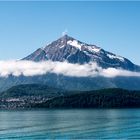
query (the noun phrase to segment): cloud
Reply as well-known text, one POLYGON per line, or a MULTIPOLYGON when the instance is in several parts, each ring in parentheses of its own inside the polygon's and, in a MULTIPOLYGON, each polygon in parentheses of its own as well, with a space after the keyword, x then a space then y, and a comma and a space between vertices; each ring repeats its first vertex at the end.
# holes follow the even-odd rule
POLYGON ((27 76, 43 75, 49 73, 61 74, 66 76, 83 77, 93 77, 100 76, 107 77, 128 76, 135 76, 140 77, 140 72, 134 72, 121 69, 110 68, 104 69, 100 67, 95 63, 90 63, 81 65, 79 64, 73 64, 66 62, 60 62, 46 61, 42 62, 24 61, 17 61, 14 60, 10 61, 0 61, 0 77, 8 77, 9 75, 18 76, 22 75, 27 76))
POLYGON ((66 29, 62 32, 62 36, 66 35, 68 32, 68 30, 66 29))

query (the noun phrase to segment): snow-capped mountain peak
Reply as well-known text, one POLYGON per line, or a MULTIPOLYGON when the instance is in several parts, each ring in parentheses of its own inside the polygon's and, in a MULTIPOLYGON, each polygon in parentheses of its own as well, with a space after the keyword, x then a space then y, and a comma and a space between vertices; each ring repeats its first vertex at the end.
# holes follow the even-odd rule
POLYGON ((125 58, 118 55, 116 55, 110 52, 108 52, 101 48, 96 46, 96 45, 87 44, 67 35, 65 35, 60 38, 46 46, 42 49, 39 49, 23 59, 24 60, 41 61, 50 60, 55 61, 59 61, 64 62, 62 61, 67 61, 70 63, 77 63, 82 64, 91 62, 95 62, 100 66, 106 68, 110 67, 121 68, 129 70, 137 70, 138 67, 138 69, 140 68, 132 63, 132 62, 125 58))

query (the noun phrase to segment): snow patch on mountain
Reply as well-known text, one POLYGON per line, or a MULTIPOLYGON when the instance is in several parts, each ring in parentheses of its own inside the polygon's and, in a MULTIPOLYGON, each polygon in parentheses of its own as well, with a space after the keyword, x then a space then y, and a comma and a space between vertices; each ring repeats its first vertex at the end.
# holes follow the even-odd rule
POLYGON ((79 49, 80 51, 81 49, 81 44, 78 44, 80 43, 76 40, 69 40, 67 43, 67 44, 75 47, 79 49))
POLYGON ((88 48, 87 46, 88 50, 94 53, 99 53, 101 49, 97 47, 93 46, 88 46, 88 48))
POLYGON ((65 46, 66 45, 62 45, 61 47, 60 45, 60 48, 64 48, 65 46))
MULTIPOLYGON (((77 48, 81 51, 82 50, 82 46, 88 50, 89 51, 93 53, 99 53, 101 49, 101 48, 95 46, 91 46, 87 45, 81 43, 76 40, 70 40, 66 42, 68 43, 66 44, 73 46, 77 48)), ((60 48, 62 48, 61 46, 60 48)))
POLYGON ((124 58, 120 56, 109 54, 106 55, 111 59, 119 59, 119 60, 124 62, 124 58))

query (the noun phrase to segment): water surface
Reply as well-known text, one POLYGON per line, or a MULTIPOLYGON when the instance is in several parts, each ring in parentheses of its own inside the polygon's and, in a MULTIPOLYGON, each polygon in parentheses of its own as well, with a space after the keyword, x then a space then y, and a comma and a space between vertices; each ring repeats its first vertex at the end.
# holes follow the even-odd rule
POLYGON ((134 139, 140 139, 140 109, 108 109, 100 110, 102 109, 97 110, 93 109, 77 109, 73 110, 69 109, 67 110, 33 110, 11 111, 0 111, 0 139, 56 139, 110 139, 129 139, 127 138, 134 139))

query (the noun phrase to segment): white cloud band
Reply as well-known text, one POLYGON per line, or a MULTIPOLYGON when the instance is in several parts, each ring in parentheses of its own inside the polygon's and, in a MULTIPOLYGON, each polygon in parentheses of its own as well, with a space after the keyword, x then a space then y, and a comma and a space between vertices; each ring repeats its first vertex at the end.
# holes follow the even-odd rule
POLYGON ((140 77, 140 72, 133 72, 121 69, 110 68, 104 69, 100 67, 95 63, 90 63, 82 65, 78 64, 73 64, 66 62, 57 62, 47 61, 41 62, 23 61, 18 61, 12 60, 14 61, 0 61, 0 77, 6 77, 10 75, 17 76, 23 75, 26 76, 30 76, 41 75, 49 73, 53 73, 60 74, 67 76, 82 77, 92 77, 101 76, 108 77, 127 76, 135 76, 140 77))

